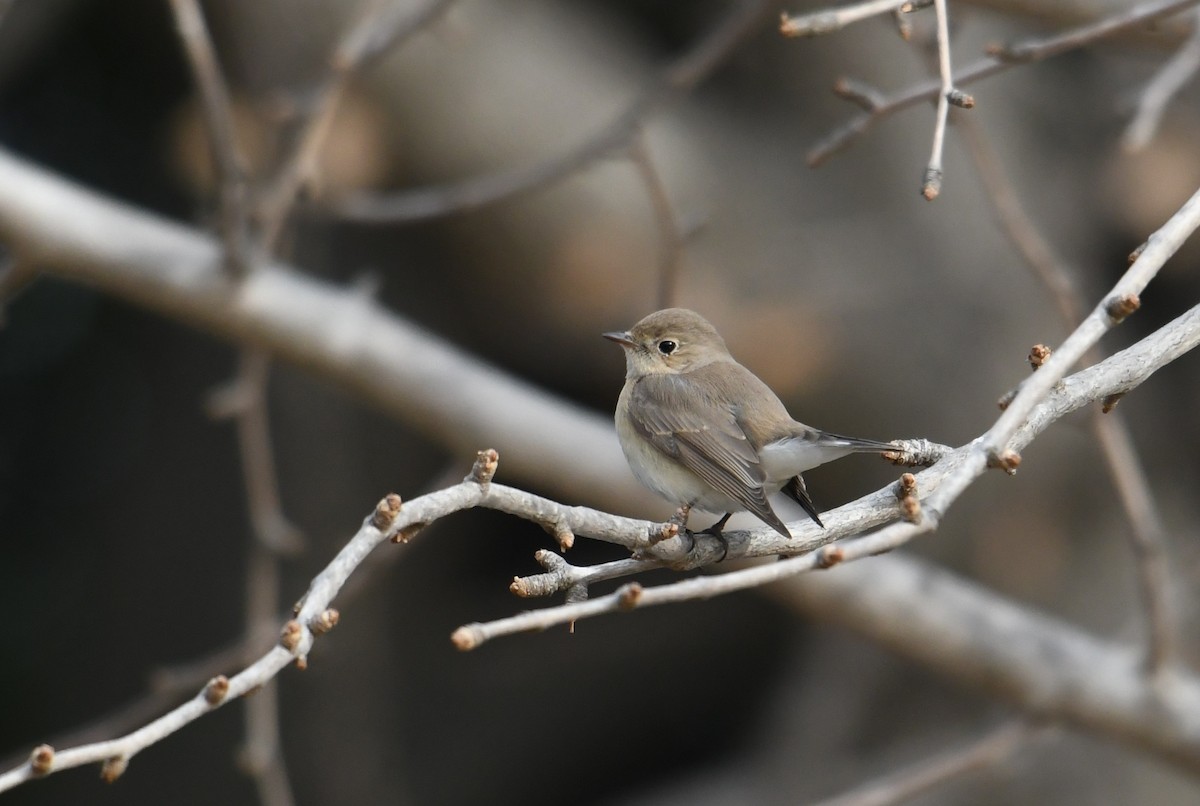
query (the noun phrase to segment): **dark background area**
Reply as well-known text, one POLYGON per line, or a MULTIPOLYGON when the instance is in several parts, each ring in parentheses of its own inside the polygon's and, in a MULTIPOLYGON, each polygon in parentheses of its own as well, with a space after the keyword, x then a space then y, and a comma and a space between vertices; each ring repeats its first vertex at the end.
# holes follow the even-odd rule
MULTIPOLYGON (((464 513, 439 523, 375 571, 303 671, 280 674, 284 751, 299 803, 792 803, 828 794, 976 735, 1007 711, 753 592, 585 622, 566 631, 517 636, 462 655, 447 640, 455 627, 526 609, 506 591, 511 576, 536 572, 531 554, 551 541, 537 526, 492 513, 464 513)), ((951 133, 944 198, 927 205, 916 196, 934 114, 925 106, 888 120, 820 171, 804 168, 805 148, 853 112, 827 89, 843 73, 898 87, 924 76, 923 62, 880 19, 817 41, 783 41, 769 22, 688 99, 651 119, 647 141, 682 218, 705 223, 686 250, 679 302, 709 315, 740 359, 772 383, 799 419, 830 430, 879 438, 921 436, 956 445, 984 431, 996 415, 995 400, 1023 377, 1028 346, 1066 335, 1049 301, 993 225, 982 190, 951 133)), ((0 754, 13 759, 146 693, 155 671, 210 654, 241 639, 249 523, 233 425, 208 418, 204 402, 236 369, 235 347, 79 286, 41 278, 7 307, 0 342, 0 603, 6 626, 0 669, 0 754)), ((422 225, 359 226, 310 209, 289 232, 287 253, 298 268, 335 280, 377 277, 382 304, 537 384, 609 412, 624 375, 620 354, 598 332, 626 327, 653 308, 657 241, 646 196, 628 162, 615 157, 539 194, 422 225)), ((540 158, 584 139, 726 12, 726 3, 522 3, 464 2, 356 85, 331 141, 329 193, 428 184, 540 158)), ((0 145, 91 187, 174 219, 212 223, 190 79, 165 1, 17 0, 0 24, 0 145)), ((979 115, 1030 211, 1081 277, 1089 303, 1124 270, 1126 255, 1200 184, 1198 91, 1185 90, 1149 152, 1127 157, 1116 146, 1130 99, 1163 58, 1164 50, 1117 41, 974 86, 979 115)), ((1016 479, 987 478, 968 493, 938 534, 912 549, 1101 635, 1135 638, 1140 618, 1123 518, 1083 421, 1075 417, 1034 443, 1016 479)), ((298 368, 276 364, 271 376, 271 421, 285 512, 306 534, 306 551, 285 564, 282 613, 388 490, 412 497, 470 462, 298 368)), ((101 785, 93 768, 64 772, 5 796, 5 803, 255 803, 254 786, 237 768, 243 706, 235 702, 138 755, 119 783, 101 785)), ((1174 771, 1090 738, 1070 736, 928 796, 919 803, 1194 803, 1200 788, 1174 771)), ((348 15, 339 2, 204 3, 230 82, 251 118, 287 94, 309 91, 348 15)), ((1195 530, 1200 394, 1195 357, 1184 357, 1123 403, 1170 529, 1181 592, 1197 583, 1195 530)), ((1190 244, 1144 294, 1142 311, 1104 343, 1116 350, 1195 303, 1197 247, 1190 244)), ((808 484, 823 509, 876 489, 894 476, 892 468, 862 457, 813 472, 808 484)), ((1040 29, 955 5, 960 53, 974 57, 983 41, 1040 29)), ((618 558, 618 549, 579 541, 573 563, 618 558)))

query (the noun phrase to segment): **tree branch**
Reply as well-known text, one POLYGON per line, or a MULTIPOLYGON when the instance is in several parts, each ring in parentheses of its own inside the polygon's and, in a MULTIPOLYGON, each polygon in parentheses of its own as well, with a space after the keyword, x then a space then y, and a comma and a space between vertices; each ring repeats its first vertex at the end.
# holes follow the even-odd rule
MULTIPOLYGON (((1107 404, 1091 413, 1091 425, 1129 522, 1129 537, 1138 566, 1139 583, 1147 629, 1146 667, 1152 673, 1161 672, 1176 654, 1177 636, 1170 600, 1166 531, 1154 500, 1152 491, 1125 420, 1107 404)), ((1070 271, 1055 255, 1032 221, 1025 213, 986 139, 981 125, 975 119, 963 119, 960 131, 983 182, 1000 225, 1027 265, 1048 290, 1066 326, 1074 329, 1083 318, 1082 297, 1070 271)), ((1084 354, 1084 360, 1092 364, 1101 359, 1100 351, 1094 346, 1084 354)))
MULTIPOLYGON (((1113 35, 1143 24, 1170 16, 1197 4, 1200 0, 1160 0, 1142 3, 1126 11, 1054 36, 1027 40, 1008 46, 998 46, 992 49, 993 53, 960 69, 953 79, 953 86, 962 86, 1007 70, 1019 64, 1043 60, 1087 45, 1099 39, 1113 35)), ((936 99, 944 84, 938 79, 923 82, 881 99, 869 109, 832 132, 809 151, 807 160, 810 167, 816 167, 849 145, 878 121, 900 110, 923 101, 936 99)))
POLYGON ((352 196, 339 202, 332 211, 341 219, 367 223, 413 222, 476 209, 546 187, 602 159, 627 151, 647 118, 659 108, 674 102, 706 77, 754 30, 772 4, 766 0, 742 0, 714 30, 659 75, 656 81, 611 122, 574 149, 533 165, 506 169, 445 185, 399 191, 395 193, 352 196))

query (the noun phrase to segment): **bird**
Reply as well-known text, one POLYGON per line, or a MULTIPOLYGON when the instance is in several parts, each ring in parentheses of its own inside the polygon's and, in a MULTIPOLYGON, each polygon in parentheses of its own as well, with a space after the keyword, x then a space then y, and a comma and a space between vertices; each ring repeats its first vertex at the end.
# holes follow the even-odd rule
POLYGON ((601 334, 624 349, 627 372, 615 412, 616 431, 624 454, 638 482, 679 507, 674 519, 685 529, 691 508, 725 515, 705 531, 724 542, 721 531, 734 512, 749 511, 786 538, 793 537, 767 498, 780 490, 797 502, 818 526, 825 527, 803 481, 802 472, 852 453, 898 451, 900 447, 886 442, 842 436, 817 429, 794 420, 778 396, 730 353, 718 331, 701 315, 685 308, 669 308, 649 314, 627 331, 601 334))

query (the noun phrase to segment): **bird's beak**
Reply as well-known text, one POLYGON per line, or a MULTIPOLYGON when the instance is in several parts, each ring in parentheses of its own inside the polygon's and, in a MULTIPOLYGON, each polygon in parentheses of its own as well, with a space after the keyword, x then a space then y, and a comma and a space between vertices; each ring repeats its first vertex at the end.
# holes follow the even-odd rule
POLYGON ((627 347, 631 348, 637 345, 631 338, 629 332, 609 332, 601 334, 603 337, 617 343, 623 347, 627 347))

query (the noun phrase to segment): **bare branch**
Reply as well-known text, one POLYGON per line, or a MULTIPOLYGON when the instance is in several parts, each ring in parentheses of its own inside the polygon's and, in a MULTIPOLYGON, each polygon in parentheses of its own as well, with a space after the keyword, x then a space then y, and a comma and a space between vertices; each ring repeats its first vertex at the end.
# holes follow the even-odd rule
POLYGON ((1148 241, 1147 246, 1105 298, 1043 365, 1038 371, 1029 377, 994 426, 983 438, 982 446, 992 457, 1002 451, 1022 423, 1050 390, 1101 336, 1137 307, 1137 296, 1158 271, 1200 224, 1200 191, 1197 191, 1148 241))
MULTIPOLYGON (((1107 405, 1092 414, 1091 423, 1130 525, 1129 537, 1138 563, 1139 585, 1147 627, 1147 670, 1159 674, 1175 658, 1177 639, 1171 605, 1165 529, 1153 499, 1151 488, 1124 420, 1107 405)), ((965 118, 959 128, 983 181, 1002 228, 1034 273, 1049 290, 1062 318, 1068 327, 1075 327, 1083 317, 1081 297, 1069 270, 1056 256, 1021 207, 977 121, 965 118)), ((1100 353, 1094 346, 1084 354, 1085 360, 1093 363, 1100 360, 1100 353)))
POLYGON ((320 86, 290 150, 283 160, 275 180, 260 201, 258 212, 263 240, 269 251, 273 251, 285 223, 302 188, 316 177, 318 156, 326 138, 341 96, 352 77, 372 64, 390 50, 431 24, 448 9, 454 0, 429 0, 414 12, 405 4, 389 0, 369 0, 359 20, 338 43, 329 61, 331 73, 320 86))
POLYGON ((1144 148, 1154 137, 1158 129, 1163 115, 1172 98, 1190 81, 1200 67, 1200 11, 1192 14, 1192 33, 1172 57, 1146 86, 1140 96, 1137 111, 1123 135, 1122 146, 1126 151, 1135 152, 1144 148))
MULTIPOLYGON (((1004 71, 1019 64, 1043 60, 1088 45, 1095 41, 1152 21, 1162 19, 1197 4, 1200 0, 1158 0, 1137 5, 1127 11, 1050 37, 1027 40, 1007 47, 997 46, 992 55, 961 68, 953 78, 954 86, 959 87, 1004 71)), ((871 109, 859 115, 832 132, 808 152, 807 160, 810 167, 815 167, 851 144, 854 139, 863 134, 876 122, 898 111, 923 101, 936 99, 943 88, 943 82, 939 79, 920 83, 884 98, 871 109)))
POLYGON ((1156 754, 1192 774, 1200 773, 1200 724, 1193 718, 1200 710, 1200 681, 1192 671, 1176 667, 1162 682, 1144 675, 1138 648, 1095 638, 1048 614, 1030 610, 932 564, 901 552, 771 587, 768 591, 811 617, 847 628, 898 655, 915 661, 960 684, 989 692, 1038 718, 1053 720, 1156 754))
POLYGON ((824 9, 801 15, 789 15, 785 13, 781 16, 780 31, 785 37, 812 37, 834 32, 861 20, 899 10, 902 6, 909 5, 909 0, 866 0, 855 4, 824 9))
POLYGON ((206 126, 210 153, 214 168, 214 177, 220 193, 219 229, 225 248, 226 266, 232 275, 241 276, 251 270, 247 226, 247 188, 245 163, 238 149, 229 95, 198 0, 171 0, 171 6, 199 93, 206 126))
POLYGON ((891 806, 911 799, 949 781, 1005 762, 1026 745, 1038 733, 1038 729, 1022 718, 1006 722, 965 747, 947 752, 836 797, 819 802, 816 806, 891 806))
MULTIPOLYGON (((827 544, 846 533, 847 519, 854 525, 849 533, 856 534, 899 513, 895 493, 890 486, 823 515, 828 528, 820 531, 813 524, 789 523, 795 539, 772 538, 770 529, 725 533, 731 557, 754 557, 775 554, 804 553, 778 562, 639 590, 635 605, 641 607, 710 597, 764 585, 798 574, 891 551, 919 535, 936 530, 942 516, 964 490, 989 467, 981 448, 987 434, 946 455, 937 465, 915 476, 923 507, 915 522, 897 522, 866 536, 843 540, 833 547, 827 544)), ((1166 326, 1105 361, 1062 381, 1023 422, 1012 440, 1013 450, 1020 450, 1060 417, 1145 379, 1157 369, 1200 343, 1200 305, 1166 326)), ((564 624, 600 614, 631 609, 627 587, 611 595, 522 614, 484 624, 468 624, 455 632, 454 643, 461 649, 472 649, 492 638, 564 624)), ((718 547, 710 546, 689 562, 672 562, 675 568, 719 560, 718 547)))
POLYGON ((936 36, 939 76, 941 85, 936 107, 936 113, 931 156, 926 169, 921 192, 925 199, 931 201, 939 195, 943 176, 943 155, 945 132, 949 113, 950 97, 954 90, 951 62, 947 4, 945 0, 935 0, 934 4, 936 13, 936 36))
POLYGON ((645 188, 652 207, 660 242, 660 252, 657 303, 657 309, 672 307, 676 298, 677 284, 683 258, 685 239, 668 194, 647 147, 644 135, 639 135, 632 140, 630 155, 645 188))
POLYGON ((677 100, 710 74, 754 29, 773 5, 765 0, 746 0, 738 4, 717 27, 683 56, 663 71, 656 81, 611 122, 574 149, 533 165, 507 169, 445 185, 399 191, 392 194, 361 195, 340 201, 333 211, 339 218, 366 223, 413 222, 476 209, 546 187, 603 159, 627 151, 644 123, 656 110, 677 100))

